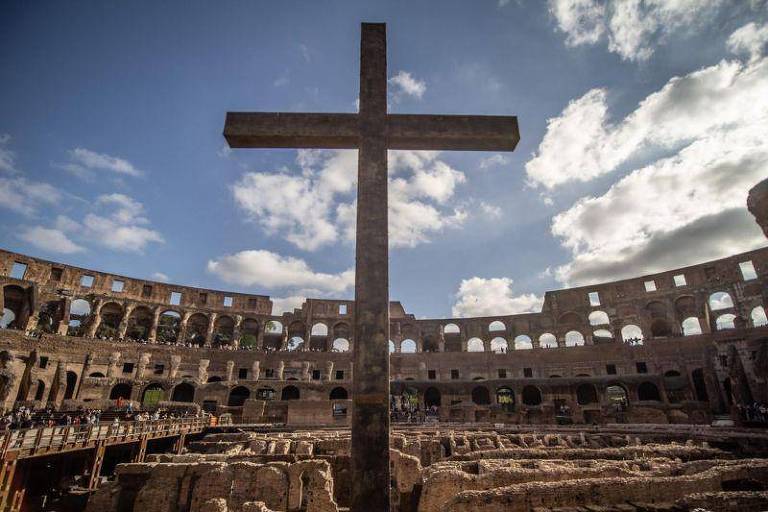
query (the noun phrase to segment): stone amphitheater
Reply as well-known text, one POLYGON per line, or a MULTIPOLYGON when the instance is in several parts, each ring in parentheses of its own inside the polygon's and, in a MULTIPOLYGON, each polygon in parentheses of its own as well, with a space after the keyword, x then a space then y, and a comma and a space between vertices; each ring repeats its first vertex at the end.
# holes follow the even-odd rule
MULTIPOLYGON (((391 481, 392 511, 768 511, 768 386, 768 321, 764 307, 768 294, 768 247, 718 260, 627 280, 548 292, 540 313, 474 318, 417 319, 398 302, 391 302, 391 481)), ((349 508, 351 385, 356 369, 352 367, 354 311, 353 301, 308 299, 300 309, 275 316, 269 296, 233 293, 141 280, 0 250, 0 280, 4 309, 0 339, 0 399, 6 411, 23 406, 33 410, 183 410, 206 414, 207 427, 183 432, 173 447, 146 432, 119 422, 92 446, 88 438, 52 427, 5 437, 0 482, 0 510, 36 510, 52 488, 73 494, 51 476, 77 473, 77 453, 96 454, 80 504, 89 511, 184 512, 221 511, 335 511, 349 508)), ((768 233, 768 180, 753 189, 747 204, 768 233)), ((181 432, 164 427, 169 437, 181 432)))

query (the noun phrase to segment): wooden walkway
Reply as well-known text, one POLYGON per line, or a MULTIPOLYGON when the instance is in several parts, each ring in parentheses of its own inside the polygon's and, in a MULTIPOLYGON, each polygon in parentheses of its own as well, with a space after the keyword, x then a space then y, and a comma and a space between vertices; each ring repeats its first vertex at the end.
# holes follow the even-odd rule
POLYGON ((180 453, 184 445, 186 435, 201 432, 210 425, 210 418, 198 418, 176 419, 151 421, 110 423, 90 425, 79 425, 44 427, 25 429, 10 430, 2 434, 0 446, 0 512, 20 510, 24 494, 23 483, 14 478, 18 460, 92 449, 90 469, 89 489, 95 489, 99 482, 99 476, 106 449, 110 446, 138 443, 133 462, 142 462, 146 453, 147 443, 154 439, 177 437, 173 451, 180 453))

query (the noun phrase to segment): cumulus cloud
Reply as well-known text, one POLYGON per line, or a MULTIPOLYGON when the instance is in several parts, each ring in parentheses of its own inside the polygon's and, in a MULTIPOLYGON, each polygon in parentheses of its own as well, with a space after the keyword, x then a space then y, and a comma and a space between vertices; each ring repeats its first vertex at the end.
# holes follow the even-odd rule
POLYGON ((411 73, 404 71, 400 71, 388 79, 388 83, 392 85, 394 90, 391 91, 395 100, 399 99, 403 96, 409 96, 417 99, 421 99, 426 91, 426 82, 415 78, 411 73))
POLYGON ((499 219, 502 215, 502 210, 500 207, 484 202, 480 202, 480 211, 486 218, 491 219, 499 219))
POLYGON ((452 316, 460 317, 489 316, 503 314, 514 314, 540 311, 543 303, 543 298, 532 294, 515 295, 513 288, 513 280, 507 277, 495 278, 488 278, 473 277, 461 281, 456 297, 456 301, 452 308, 452 316))
POLYGON ((756 60, 760 57, 765 46, 768 42, 768 23, 758 25, 754 21, 743 26, 732 33, 727 41, 727 45, 729 50, 737 54, 745 54, 749 56, 752 61, 756 60))
MULTIPOLYGON (((146 226, 150 223, 144 214, 144 209, 142 204, 130 197, 123 194, 116 193, 99 196, 96 200, 96 211, 86 215, 82 222, 82 236, 94 243, 119 251, 142 253, 150 243, 163 243, 164 239, 159 232, 146 226)), ((65 222, 59 219, 58 223, 65 222)))
MULTIPOLYGON (((301 169, 301 173, 290 173, 286 168, 276 172, 248 172, 231 187, 236 204, 270 235, 280 235, 300 249, 310 251, 344 240, 353 240, 356 215, 357 154, 353 151, 299 151, 296 162, 301 169)), ((396 151, 389 153, 389 214, 390 246, 395 247, 412 247, 430 240, 431 236, 447 228, 461 225, 466 217, 465 211, 447 205, 454 194, 457 186, 465 182, 465 175, 439 160, 437 152, 396 151)))
POLYGON ((82 148, 76 148, 68 152, 70 161, 62 164, 57 164, 57 166, 68 171, 77 176, 84 178, 88 178, 93 176, 95 172, 104 171, 122 175, 137 177, 141 176, 145 173, 127 160, 102 153, 98 153, 88 149, 82 148))
POLYGON ((299 290, 321 294, 330 293, 340 293, 350 288, 354 283, 354 270, 350 269, 336 274, 323 273, 314 271, 303 259, 284 256, 265 250, 246 250, 236 253, 222 256, 207 262, 207 270, 227 283, 274 289, 288 289, 299 290))
POLYGON ((0 171, 11 173, 16 173, 15 160, 15 153, 7 147, 10 141, 10 135, 6 134, 0 134, 0 171))
POLYGON ((768 109, 768 59, 763 59, 747 64, 738 61, 724 60, 717 64, 671 80, 658 91, 643 99, 634 111, 618 122, 611 122, 608 115, 608 90, 594 89, 568 104, 560 116, 549 120, 547 130, 536 154, 525 166, 530 184, 544 186, 550 189, 571 181, 587 181, 613 171, 632 160, 653 157, 665 152, 674 151, 693 141, 699 140, 740 127, 750 126, 756 130, 764 128, 764 118, 768 109))
POLYGON ((636 61, 647 60, 662 43, 672 34, 680 34, 712 21, 725 0, 548 0, 549 12, 554 19, 559 30, 566 35, 566 45, 573 47, 583 45, 594 45, 605 41, 610 52, 618 54, 623 60, 636 61))
POLYGON ((279 315, 286 312, 293 312, 293 310, 301 307, 306 300, 306 297, 300 296, 289 296, 280 298, 272 297, 269 299, 273 302, 272 315, 279 315))
POLYGON ((70 254, 84 251, 84 248, 69 239, 65 233, 58 229, 47 228, 40 226, 35 226, 27 229, 21 233, 20 238, 37 248, 48 252, 64 254, 70 254))
POLYGON ((0 177, 0 206, 20 214, 28 216, 35 215, 41 206, 48 206, 56 204, 61 200, 61 193, 54 187, 47 183, 41 182, 30 181, 22 177, 14 177, 10 178, 0 177))
POLYGON ((485 158, 480 161, 479 168, 483 170, 495 167, 506 165, 509 163, 509 159, 507 156, 497 153, 485 158))
POLYGON ((168 275, 164 273, 160 272, 155 272, 150 276, 153 280, 161 282, 168 282, 170 279, 168 275))

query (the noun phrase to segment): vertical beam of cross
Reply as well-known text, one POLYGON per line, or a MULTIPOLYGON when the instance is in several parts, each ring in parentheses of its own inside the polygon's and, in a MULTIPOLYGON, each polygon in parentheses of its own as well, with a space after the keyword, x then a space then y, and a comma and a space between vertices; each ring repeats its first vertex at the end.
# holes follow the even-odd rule
POLYGON ((384 24, 363 24, 361 41, 358 176, 356 249, 354 362, 352 432, 352 478, 351 511, 389 511, 389 369, 388 226, 387 151, 387 92, 386 29, 384 24))

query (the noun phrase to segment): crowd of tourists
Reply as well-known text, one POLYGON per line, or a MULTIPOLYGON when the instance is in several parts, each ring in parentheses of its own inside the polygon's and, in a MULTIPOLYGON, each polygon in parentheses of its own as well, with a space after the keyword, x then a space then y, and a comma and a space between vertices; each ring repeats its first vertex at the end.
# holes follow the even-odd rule
POLYGON ((768 425, 768 406, 767 404, 755 401, 750 404, 744 405, 738 405, 737 408, 742 421, 746 423, 768 425))

